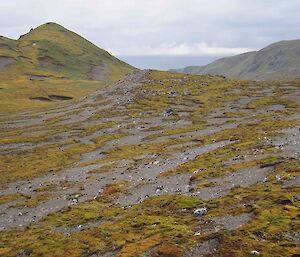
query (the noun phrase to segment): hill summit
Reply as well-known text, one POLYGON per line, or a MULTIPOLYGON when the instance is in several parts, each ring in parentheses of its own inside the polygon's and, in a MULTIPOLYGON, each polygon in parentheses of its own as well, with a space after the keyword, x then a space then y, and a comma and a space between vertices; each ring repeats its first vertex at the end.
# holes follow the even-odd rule
POLYGON ((77 34, 56 23, 46 23, 34 29, 31 29, 26 35, 21 35, 18 40, 14 40, 4 37, 0 37, 0 71, 7 73, 11 72, 15 74, 26 75, 32 79, 36 79, 40 77, 54 77, 58 78, 102 80, 111 80, 118 79, 135 68, 114 57, 104 50, 98 47, 77 34))

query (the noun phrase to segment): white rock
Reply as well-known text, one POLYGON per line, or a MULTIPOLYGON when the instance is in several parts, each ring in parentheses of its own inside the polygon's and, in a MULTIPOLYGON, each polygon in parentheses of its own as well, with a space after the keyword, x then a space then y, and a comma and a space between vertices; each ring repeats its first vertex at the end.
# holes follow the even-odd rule
POLYGON ((260 253, 258 251, 254 250, 252 252, 251 250, 251 255, 256 256, 260 256, 260 253))
POLYGON ((198 216, 202 216, 207 213, 207 208, 203 207, 205 208, 199 208, 194 211, 194 214, 198 216))

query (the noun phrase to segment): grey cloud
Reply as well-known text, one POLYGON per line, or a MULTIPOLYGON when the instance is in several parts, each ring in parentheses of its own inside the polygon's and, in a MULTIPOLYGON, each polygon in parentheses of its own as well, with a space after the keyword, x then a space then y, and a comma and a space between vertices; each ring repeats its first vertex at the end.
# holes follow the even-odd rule
POLYGON ((300 7, 300 0, 287 1, 283 0, 254 0, 250 1, 238 0, 163 0, 82 0, 50 0, 46 1, 30 0, 19 1, 15 0, 6 1, 0 0, 0 35, 16 38, 21 34, 27 32, 30 28, 49 21, 57 22, 89 39, 100 46, 123 55, 142 52, 146 49, 154 49, 158 52, 164 50, 165 46, 175 45, 174 51, 184 45, 191 48, 191 53, 197 49, 202 53, 198 45, 203 44, 220 49, 250 49, 263 47, 273 42, 286 39, 293 39, 299 37, 300 25, 299 13, 300 7))

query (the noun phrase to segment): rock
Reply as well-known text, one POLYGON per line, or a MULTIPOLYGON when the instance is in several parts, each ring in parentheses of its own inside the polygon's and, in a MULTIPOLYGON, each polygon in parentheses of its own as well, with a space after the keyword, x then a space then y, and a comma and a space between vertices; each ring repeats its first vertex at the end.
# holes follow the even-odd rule
POLYGON ((258 251, 254 250, 249 253, 253 256, 260 256, 260 253, 258 251))
POLYGON ((185 96, 191 95, 192 94, 188 91, 184 91, 183 94, 185 96))
POLYGON ((75 198, 71 200, 73 201, 71 202, 75 203, 79 203, 79 200, 76 198, 75 198))
POLYGON ((174 90, 173 90, 168 93, 168 94, 172 96, 177 96, 178 94, 178 92, 174 90))
POLYGON ((167 109, 166 111, 165 109, 164 115, 167 116, 174 115, 174 111, 171 109, 167 109))
POLYGON ((278 204, 285 205, 293 205, 293 202, 289 199, 279 199, 276 201, 278 204))
POLYGON ((194 214, 198 216, 202 216, 207 213, 207 208, 203 207, 205 208, 199 208, 194 211, 194 214))
POLYGON ((161 186, 157 186, 156 189, 156 194, 160 193, 164 188, 164 187, 162 184, 161 186))

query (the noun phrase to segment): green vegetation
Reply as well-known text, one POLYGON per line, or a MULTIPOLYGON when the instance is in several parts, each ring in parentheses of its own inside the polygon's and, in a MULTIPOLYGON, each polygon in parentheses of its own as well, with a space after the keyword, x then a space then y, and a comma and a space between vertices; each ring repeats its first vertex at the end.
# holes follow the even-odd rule
POLYGON ((160 197, 156 197, 149 199, 127 211, 114 206, 109 202, 105 202, 99 199, 74 206, 56 214, 52 214, 37 226, 33 225, 27 228, 25 233, 14 231, 6 233, 2 233, 1 240, 3 243, 0 251, 3 256, 9 255, 21 251, 17 249, 26 249, 30 252, 32 256, 46 255, 51 253, 52 256, 64 256, 67 252, 69 256, 81 256, 86 250, 90 253, 96 253, 105 251, 109 249, 122 247, 122 251, 117 255, 122 257, 129 256, 136 256, 142 253, 150 247, 164 243, 159 251, 167 252, 166 245, 174 250, 179 254, 186 247, 193 244, 193 234, 192 227, 197 221, 190 212, 201 203, 198 199, 184 196, 175 196, 167 195, 160 197), (92 221, 101 221, 102 224, 88 230, 72 234, 71 236, 61 234, 55 231, 54 227, 65 226, 75 226, 79 224, 83 224, 92 221), (10 237, 18 238, 18 242, 14 246, 10 244, 10 237), (183 208, 190 211, 182 212, 183 208), (32 240, 36 242, 33 245, 32 240))
POLYGON ((219 59, 205 66, 190 66, 173 71, 186 73, 189 74, 202 74, 223 75, 229 78, 241 79, 264 80, 279 80, 299 78, 300 64, 297 55, 300 45, 300 40, 283 41, 274 43, 258 51, 249 52, 230 57, 219 59))
POLYGON ((0 85, 1 89, 0 96, 0 107, 1 111, 11 111, 43 107, 48 108, 57 105, 57 101, 46 101, 32 100, 29 98, 40 97, 46 98, 50 95, 59 95, 72 97, 75 99, 88 94, 121 78, 127 73, 134 70, 134 68, 114 57, 104 50, 99 48, 78 35, 55 23, 47 23, 32 30, 17 40, 12 40, 4 37, 0 37, 0 64, 12 60, 0 70, 0 85))
POLYGON ((299 252, 297 243, 289 241, 289 236, 298 231, 300 225, 298 219, 300 203, 299 199, 295 199, 295 195, 300 191, 297 188, 283 189, 280 182, 275 179, 275 175, 288 176, 288 173, 299 177, 299 161, 291 160, 287 160, 277 165, 274 171, 268 178, 268 183, 256 185, 246 188, 234 189, 228 196, 220 198, 210 203, 214 206, 210 214, 213 216, 217 216, 221 214, 228 214, 235 215, 246 212, 253 212, 255 215, 251 221, 238 230, 227 233, 224 231, 218 234, 221 241, 220 248, 216 256, 247 256, 251 251, 255 250, 259 252, 264 256, 291 256, 299 252))
MULTIPOLYGON (((299 127, 299 102, 290 96, 299 94, 299 81, 279 82, 256 82, 231 80, 220 77, 177 74, 157 71, 147 71, 130 91, 131 100, 122 105, 118 102, 115 106, 107 101, 107 108, 97 110, 85 120, 76 119, 88 108, 97 107, 93 101, 68 113, 52 117, 36 125, 0 129, 4 136, 0 143, 6 151, 0 156, 1 182, 5 190, 8 182, 37 178, 49 174, 58 174, 70 167, 85 167, 90 164, 102 164, 91 168, 84 179, 76 181, 63 180, 56 183, 50 180, 33 190, 32 194, 7 194, 0 197, 0 203, 34 207, 54 197, 63 190, 74 189, 68 196, 70 201, 85 196, 85 187, 108 176, 109 180, 99 184, 99 192, 95 197, 66 207, 22 228, 9 229, 0 233, 0 255, 5 257, 22 255, 37 256, 87 256, 95 254, 115 253, 117 257, 145 256, 178 257, 201 243, 214 239, 218 241, 217 250, 207 256, 232 256, 237 257, 252 256, 257 253, 261 256, 291 256, 298 253, 299 246, 293 236, 299 229, 299 187, 286 185, 300 174, 300 161, 285 154, 284 148, 277 147, 272 140, 278 137, 284 137, 283 129, 299 127), (266 179, 248 187, 232 186, 231 191, 219 197, 206 200, 194 195, 198 190, 217 186, 216 179, 226 178, 243 169, 271 167, 272 171, 266 175, 266 179), (166 181, 175 175, 186 176, 189 192, 167 191, 161 195, 155 194, 146 197, 147 189, 141 193, 141 199, 125 207, 120 204, 118 196, 132 196, 140 186, 151 185, 158 181, 166 181), (178 159, 178 166, 168 169, 159 165, 179 153, 185 153, 188 158, 191 148, 197 149, 225 141, 229 144, 203 152, 194 158, 178 159), (251 219, 233 231, 214 224, 213 219, 249 214, 251 219), (207 208, 207 213, 201 217, 194 214, 197 208, 207 208), (32 143, 35 147, 22 150, 22 143, 32 143), (152 178, 149 183, 146 179, 139 181, 143 173, 152 178), (153 167, 162 167, 161 171, 152 176, 153 167), (71 115, 76 115, 71 123, 58 123, 67 120, 71 115), (10 150, 9 145, 17 144, 20 148, 10 150), (92 158, 84 156, 91 152, 96 155, 92 158), (133 137, 140 134, 145 135, 139 140, 133 137), (205 225, 212 226, 207 230, 201 229, 205 225), (173 114, 165 115, 168 109, 172 110, 173 114), (141 174, 135 177, 138 168, 141 174), (69 132, 69 137, 62 136, 69 132)), ((70 51, 79 51, 74 44, 70 51)), ((40 117, 34 111, 31 118, 40 117)), ((3 122, 10 119, 3 115, 3 122)), ((32 34, 36 41, 39 36, 32 34)))
POLYGON ((19 152, 8 155, 4 155, 0 157, 0 171, 2 175, 1 183, 11 181, 20 180, 44 174, 45 173, 54 173, 59 171, 63 168, 69 167, 80 159, 80 154, 86 153, 94 150, 103 145, 104 143, 124 136, 123 134, 110 134, 96 139, 94 144, 87 145, 85 144, 76 144, 76 142, 69 141, 63 142, 60 144, 52 144, 40 147, 27 151, 26 155, 21 156, 19 152), (67 149, 63 147, 68 146, 67 149))

